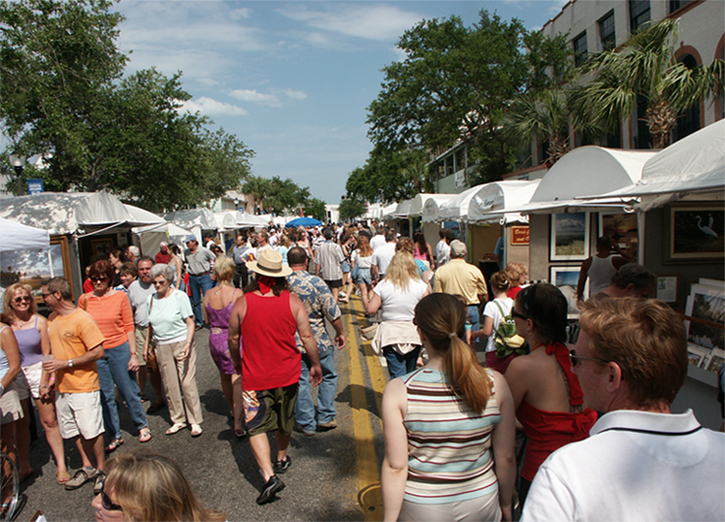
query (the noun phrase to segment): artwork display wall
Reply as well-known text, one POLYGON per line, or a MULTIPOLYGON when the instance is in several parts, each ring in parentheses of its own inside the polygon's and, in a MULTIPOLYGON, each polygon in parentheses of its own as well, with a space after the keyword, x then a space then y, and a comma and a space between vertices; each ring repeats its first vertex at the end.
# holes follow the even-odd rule
POLYGON ((717 372, 725 361, 725 331, 717 325, 725 325, 725 282, 711 279, 700 278, 699 284, 693 284, 687 300, 686 315, 692 319, 686 322, 688 338, 689 363, 712 372, 717 372))

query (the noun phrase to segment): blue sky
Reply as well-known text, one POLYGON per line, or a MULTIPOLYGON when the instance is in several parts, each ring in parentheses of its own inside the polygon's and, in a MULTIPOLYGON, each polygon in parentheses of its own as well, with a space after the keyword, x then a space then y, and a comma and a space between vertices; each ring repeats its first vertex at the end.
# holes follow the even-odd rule
POLYGON ((367 138, 366 108, 377 96, 383 76, 380 69, 403 56, 395 45, 402 33, 421 20, 459 15, 467 26, 476 22, 481 8, 498 13, 503 19, 520 18, 528 28, 539 28, 562 8, 564 0, 349 2, 296 2, 150 1, 124 0, 113 6, 127 17, 120 27, 119 47, 130 56, 127 72, 154 66, 168 76, 181 69, 183 86, 193 97, 188 107, 207 115, 257 153, 252 162, 253 175, 290 178, 301 186, 308 186, 312 195, 331 203, 339 203, 348 173, 364 163, 372 146, 367 138))

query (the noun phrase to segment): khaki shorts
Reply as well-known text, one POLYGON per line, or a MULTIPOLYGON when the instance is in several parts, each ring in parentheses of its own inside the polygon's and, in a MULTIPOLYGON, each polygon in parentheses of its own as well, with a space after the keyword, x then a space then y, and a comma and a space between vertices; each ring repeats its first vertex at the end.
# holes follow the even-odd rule
POLYGON ((291 434, 294 426, 294 410, 298 389, 298 382, 286 387, 257 391, 243 391, 245 422, 249 436, 252 436, 277 430, 283 435, 291 434))
POLYGON ((23 367, 16 378, 15 382, 18 392, 18 396, 21 401, 27 399, 32 396, 33 399, 40 399, 39 389, 42 373, 42 362, 37 363, 26 367, 23 367))
POLYGON ((0 424, 5 424, 16 421, 22 418, 23 414, 15 384, 13 381, 5 390, 0 400, 0 424))
MULTIPOLYGON (((147 363, 143 356, 144 346, 146 337, 149 327, 145 327, 135 326, 135 332, 136 350, 139 366, 145 366, 147 363)), ((150 347, 153 346, 153 338, 150 341, 150 347)))
POLYGON ((56 408, 59 427, 63 439, 72 439, 80 434, 85 440, 90 440, 104 433, 103 419, 100 395, 100 390, 84 393, 57 393, 56 408))

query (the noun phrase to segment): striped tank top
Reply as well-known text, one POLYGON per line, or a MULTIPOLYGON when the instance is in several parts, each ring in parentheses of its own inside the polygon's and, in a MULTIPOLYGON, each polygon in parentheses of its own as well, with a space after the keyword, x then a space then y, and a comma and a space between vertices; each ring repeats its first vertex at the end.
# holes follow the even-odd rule
POLYGON ((408 410, 404 422, 408 437, 409 454, 407 479, 404 499, 410 502, 425 504, 441 504, 463 501, 490 495, 498 490, 491 448, 491 436, 500 419, 500 414, 493 389, 485 410, 480 413, 473 412, 462 398, 453 394, 445 372, 422 368, 402 378, 407 388, 408 410))

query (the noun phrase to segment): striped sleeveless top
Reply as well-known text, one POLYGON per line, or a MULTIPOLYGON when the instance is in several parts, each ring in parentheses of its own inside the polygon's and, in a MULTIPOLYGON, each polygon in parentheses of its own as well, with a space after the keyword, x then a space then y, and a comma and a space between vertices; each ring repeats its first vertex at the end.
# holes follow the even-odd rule
POLYGON ((485 410, 480 413, 472 412, 463 399, 453 394, 445 372, 422 368, 402 378, 407 388, 408 410, 404 422, 408 437, 409 454, 407 479, 404 499, 410 502, 424 504, 443 504, 473 499, 492 494, 498 490, 497 478, 494 473, 491 449, 491 434, 501 418, 493 390, 485 410))

